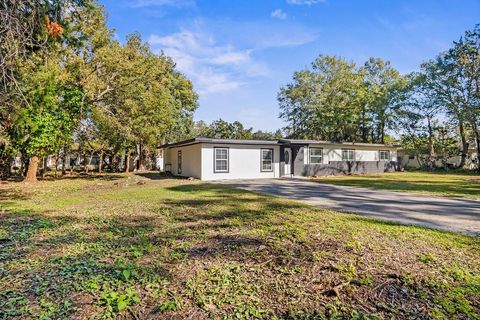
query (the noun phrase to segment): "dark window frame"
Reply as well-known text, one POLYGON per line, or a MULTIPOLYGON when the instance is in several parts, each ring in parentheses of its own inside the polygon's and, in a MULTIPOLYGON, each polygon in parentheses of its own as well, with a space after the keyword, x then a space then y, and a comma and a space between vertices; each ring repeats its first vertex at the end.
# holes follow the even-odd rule
POLYGON ((272 148, 261 148, 260 151, 260 172, 273 172, 274 168, 274 149, 272 148), (263 151, 271 151, 272 155, 271 160, 271 168, 269 169, 264 169, 263 166, 263 161, 264 163, 263 156, 263 151))
POLYGON ((391 155, 390 150, 379 150, 379 161, 390 161, 391 159, 391 155), (383 152, 387 153, 387 159, 382 159, 382 156, 381 156, 383 152))
POLYGON ((355 161, 356 155, 356 150, 354 149, 342 148, 342 161, 355 161), (348 151, 346 152, 352 151, 353 153, 353 159, 344 159, 344 151, 348 151))
POLYGON ((309 159, 308 157, 309 164, 323 164, 324 155, 323 151, 323 147, 309 147, 309 159), (313 162, 311 161, 312 157, 312 150, 321 150, 321 154, 320 156, 316 155, 315 154, 314 158, 320 158, 321 160, 321 162, 317 163, 318 162, 313 162))
POLYGON ((229 173, 230 158, 229 151, 230 148, 228 147, 214 147, 213 163, 214 169, 214 173, 229 173), (223 149, 227 150, 227 159, 218 159, 221 160, 226 160, 227 162, 227 167, 226 171, 224 170, 217 170, 216 162, 217 160, 216 155, 216 151, 219 149, 223 149))

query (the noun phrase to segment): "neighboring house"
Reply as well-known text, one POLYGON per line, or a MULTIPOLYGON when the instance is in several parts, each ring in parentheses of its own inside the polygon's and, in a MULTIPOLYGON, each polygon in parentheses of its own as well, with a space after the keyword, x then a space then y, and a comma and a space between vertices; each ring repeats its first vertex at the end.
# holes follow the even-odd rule
MULTIPOLYGON (((401 166, 405 168, 410 168, 414 169, 416 168, 420 168, 421 166, 419 159, 414 155, 410 154, 402 149, 398 149, 398 161, 401 166)), ((476 148, 473 147, 469 148, 464 168, 472 170, 476 168, 477 154, 476 148)), ((452 167, 456 167, 460 164, 461 160, 461 156, 457 155, 447 159, 446 163, 452 167)), ((443 167, 443 162, 439 160, 436 160, 435 163, 437 167, 443 167)), ((423 158, 428 158, 428 156, 424 154, 423 158)))
POLYGON ((164 170, 178 176, 197 178, 203 180, 234 179, 269 178, 297 176, 314 176, 356 173, 377 173, 396 170, 397 166, 397 147, 380 144, 356 143, 337 143, 324 141, 283 139, 279 140, 239 140, 200 138, 195 138, 181 142, 159 146, 163 153, 163 164, 164 170))

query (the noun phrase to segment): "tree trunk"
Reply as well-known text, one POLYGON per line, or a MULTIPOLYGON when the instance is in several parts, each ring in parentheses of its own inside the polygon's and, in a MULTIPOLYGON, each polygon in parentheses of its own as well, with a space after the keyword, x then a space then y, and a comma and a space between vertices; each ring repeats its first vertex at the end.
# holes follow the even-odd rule
POLYGON ((1 164, 0 165, 0 176, 1 180, 5 180, 10 176, 11 170, 11 164, 13 160, 13 158, 9 155, 3 154, 0 160, 1 164))
POLYGON ((22 165, 20 172, 21 170, 21 175, 22 177, 26 177, 27 172, 30 161, 30 157, 28 156, 26 152, 22 152, 21 157, 21 167, 22 165))
POLYGON ((115 170, 113 166, 113 161, 114 161, 113 159, 114 157, 111 153, 108 157, 108 164, 110 168, 110 172, 112 172, 112 174, 115 170))
POLYGON ((54 177, 57 178, 57 162, 58 158, 56 154, 53 158, 54 168, 54 177))
POLYGON ((429 156, 429 170, 432 172, 435 166, 435 151, 433 141, 433 129, 431 123, 431 118, 428 118, 427 120, 428 132, 429 156))
POLYGON ((102 173, 103 157, 104 154, 103 150, 102 150, 99 155, 98 169, 98 173, 100 174, 102 173))
POLYGON ((66 154, 67 150, 65 145, 63 146, 62 163, 62 176, 65 176, 66 170, 66 160, 67 156, 66 154))
POLYGON ((144 158, 144 151, 142 145, 143 144, 139 144, 139 150, 138 157, 139 155, 138 162, 138 171, 142 172, 145 171, 144 158))
POLYGON ((468 157, 468 153, 469 145, 466 138, 464 126, 462 122, 460 122, 459 127, 459 132, 461 139, 462 148, 461 153, 461 161, 459 165, 460 168, 463 168, 465 166, 467 157, 468 157))
POLYGON ((130 160, 130 152, 127 151, 125 157, 125 173, 128 173, 129 172, 130 160))
POLYGON ((37 181, 37 173, 39 161, 39 157, 38 156, 34 156, 30 159, 29 163, 25 180, 23 181, 27 182, 31 182, 32 183, 37 181))
POLYGON ((477 127, 475 127, 473 128, 475 133, 476 147, 477 155, 476 168, 477 172, 479 172, 480 174, 480 132, 477 127))
POLYGON ((41 175, 42 179, 45 178, 46 173, 47 169, 47 158, 49 157, 42 157, 42 166, 41 175))

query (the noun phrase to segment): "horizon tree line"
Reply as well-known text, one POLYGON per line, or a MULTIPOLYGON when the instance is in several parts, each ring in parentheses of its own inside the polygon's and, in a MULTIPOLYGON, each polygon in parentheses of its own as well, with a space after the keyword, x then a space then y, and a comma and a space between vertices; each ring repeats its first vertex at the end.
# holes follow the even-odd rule
POLYGON ((27 0, 3 2, 0 11, 2 32, 0 37, 0 175, 3 180, 10 175, 12 161, 16 156, 21 158, 20 174, 30 183, 36 180, 40 165, 49 156, 62 163, 61 174, 66 174, 66 156, 73 153, 84 162, 83 170, 88 172, 88 159, 95 155, 99 158, 98 173, 102 172, 106 163, 110 171, 129 171, 130 164, 140 171, 152 168, 157 145, 198 136, 231 139, 278 139, 282 137, 356 142, 387 143, 399 142, 406 151, 415 155, 423 167, 433 170, 439 161, 445 166, 452 156, 460 156, 459 168, 466 165, 470 147, 475 146, 477 150, 477 168, 480 151, 480 26, 468 31, 448 50, 421 65, 419 71, 403 75, 388 62, 378 58, 371 58, 361 65, 336 56, 319 55, 309 68, 295 72, 291 83, 282 87, 278 94, 280 116, 288 126, 275 132, 255 131, 238 121, 230 122, 219 119, 208 124, 203 121, 193 122, 193 114, 198 106, 198 97, 190 80, 177 70, 173 60, 162 53, 154 53, 137 32, 129 34, 123 44, 114 38, 114 31, 106 26, 104 9, 95 0, 27 0))

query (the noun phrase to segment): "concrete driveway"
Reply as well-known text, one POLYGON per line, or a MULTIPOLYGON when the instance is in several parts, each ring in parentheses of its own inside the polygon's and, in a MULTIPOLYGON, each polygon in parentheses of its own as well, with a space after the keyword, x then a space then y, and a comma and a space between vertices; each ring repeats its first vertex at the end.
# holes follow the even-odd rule
POLYGON ((301 179, 257 179, 253 180, 235 180, 222 182, 242 189, 270 195, 298 200, 304 203, 334 210, 358 214, 364 216, 388 220, 400 223, 426 226, 449 231, 465 233, 480 236, 480 201, 460 198, 452 198, 418 194, 383 191, 345 186, 328 185, 301 179))

